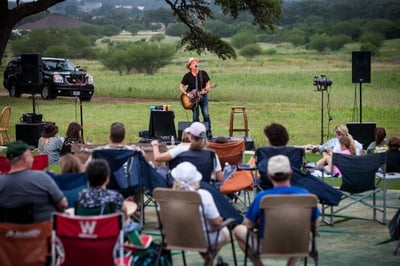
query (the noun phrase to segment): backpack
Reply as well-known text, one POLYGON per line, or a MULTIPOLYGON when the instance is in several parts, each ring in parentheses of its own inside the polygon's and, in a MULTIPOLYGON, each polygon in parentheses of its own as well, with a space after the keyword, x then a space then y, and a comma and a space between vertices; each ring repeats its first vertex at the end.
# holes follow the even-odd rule
POLYGON ((400 208, 395 214, 389 223, 388 227, 389 229, 389 234, 392 239, 399 240, 400 238, 400 208))
POLYGON ((155 265, 156 265, 157 259, 159 252, 161 252, 160 261, 159 260, 159 265, 164 266, 169 266, 173 265, 171 251, 167 250, 161 249, 160 244, 156 243, 153 241, 150 246, 146 249, 141 251, 135 252, 133 255, 133 260, 132 265, 150 266, 155 265))

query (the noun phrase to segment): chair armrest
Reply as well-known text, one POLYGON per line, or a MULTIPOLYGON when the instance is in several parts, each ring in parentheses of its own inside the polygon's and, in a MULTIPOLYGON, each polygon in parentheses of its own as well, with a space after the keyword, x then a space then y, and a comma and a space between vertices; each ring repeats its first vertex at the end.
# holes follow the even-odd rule
POLYGON ((240 163, 242 164, 238 164, 237 167, 240 170, 257 170, 257 166, 252 166, 248 164, 244 163, 240 163))
POLYGON ((220 230, 225 227, 226 227, 230 228, 230 224, 231 226, 235 221, 236 220, 232 218, 228 218, 222 222, 218 227, 215 227, 210 230, 210 232, 215 232, 220 230))

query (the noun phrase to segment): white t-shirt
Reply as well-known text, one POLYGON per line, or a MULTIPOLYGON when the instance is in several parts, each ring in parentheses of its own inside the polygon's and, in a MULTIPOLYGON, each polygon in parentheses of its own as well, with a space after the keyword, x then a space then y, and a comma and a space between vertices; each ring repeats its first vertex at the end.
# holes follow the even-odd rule
MULTIPOLYGON (((205 214, 207 226, 209 230, 213 227, 211 225, 208 220, 214 219, 220 216, 219 212, 217 208, 210 192, 206 190, 200 188, 197 192, 200 194, 205 214)), ((209 234, 211 243, 215 243, 217 235, 217 232, 213 232, 209 234)), ((206 232, 205 222, 203 220, 202 212, 201 215, 203 227, 203 231, 206 232)), ((201 212, 201 208, 199 211, 201 212)), ((206 234, 205 237, 207 238, 206 234)))

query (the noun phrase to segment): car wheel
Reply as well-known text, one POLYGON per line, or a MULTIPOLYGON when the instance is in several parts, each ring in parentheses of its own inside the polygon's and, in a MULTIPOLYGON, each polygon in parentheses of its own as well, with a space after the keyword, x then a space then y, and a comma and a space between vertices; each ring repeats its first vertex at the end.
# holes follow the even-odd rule
POLYGON ((55 99, 56 97, 56 95, 54 95, 51 89, 51 86, 48 84, 44 84, 44 85, 41 91, 41 97, 44 99, 55 99))
POLYGON ((21 94, 17 87, 15 82, 11 82, 10 84, 9 91, 9 96, 12 97, 20 97, 21 95, 21 94))

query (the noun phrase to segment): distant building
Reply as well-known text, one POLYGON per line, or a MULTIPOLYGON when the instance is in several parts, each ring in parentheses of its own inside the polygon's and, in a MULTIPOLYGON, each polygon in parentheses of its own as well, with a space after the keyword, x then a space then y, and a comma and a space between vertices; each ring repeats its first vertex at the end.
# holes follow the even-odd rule
POLYGON ((24 31, 36 29, 59 28, 78 28, 85 25, 90 25, 87 23, 67 16, 61 15, 49 15, 35 22, 19 25, 15 27, 15 30, 22 31, 24 31))

